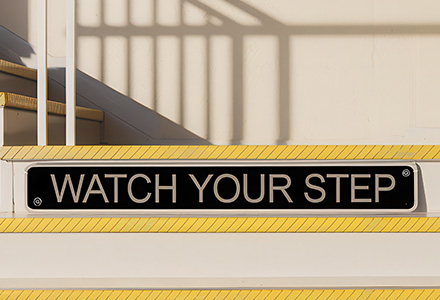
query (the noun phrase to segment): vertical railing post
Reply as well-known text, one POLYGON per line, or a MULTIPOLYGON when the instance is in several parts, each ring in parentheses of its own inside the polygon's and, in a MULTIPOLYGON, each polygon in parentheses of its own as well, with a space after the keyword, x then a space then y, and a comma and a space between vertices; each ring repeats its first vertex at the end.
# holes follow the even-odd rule
POLYGON ((76 0, 67 0, 66 7, 66 145, 76 145, 76 114, 75 110, 76 106, 76 46, 75 42, 76 36, 76 0))
POLYGON ((48 130, 47 127, 47 0, 38 0, 37 6, 37 18, 38 42, 37 40, 38 47, 37 62, 38 66, 37 77, 37 144, 43 146, 47 145, 48 140, 47 135, 48 130))

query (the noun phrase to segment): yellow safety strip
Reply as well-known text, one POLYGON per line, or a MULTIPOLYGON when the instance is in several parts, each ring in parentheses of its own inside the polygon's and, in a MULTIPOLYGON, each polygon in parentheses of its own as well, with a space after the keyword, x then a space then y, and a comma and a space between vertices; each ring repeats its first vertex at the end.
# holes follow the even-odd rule
POLYGON ((0 218, 0 233, 435 233, 440 232, 440 217, 435 217, 187 217, 160 217, 156 218, 152 217, 78 217, 36 218, 0 218))
MULTIPOLYGON (((37 111, 37 99, 31 97, 10 93, 0 92, 0 106, 26 110, 37 111)), ((78 118, 102 122, 104 119, 104 113, 99 110, 76 106, 76 117, 78 118)), ((63 103, 48 100, 47 103, 47 109, 49 114, 63 115, 64 117, 66 114, 66 105, 63 103)))
POLYGON ((103 299, 133 300, 156 299, 168 300, 177 299, 193 300, 194 299, 215 299, 217 300, 232 299, 266 300, 285 299, 303 299, 324 300, 345 299, 350 300, 359 299, 437 299, 440 294, 440 289, 315 289, 299 290, 283 289, 263 290, 265 289, 255 290, 251 289, 245 290, 236 289, 238 290, 0 290, 0 299, 6 299, 10 300, 19 299, 51 299, 62 300, 66 299, 97 300, 103 299))
POLYGON ((401 160, 440 160, 440 145, 342 145, 296 146, 292 145, 274 146, 266 145, 254 146, 250 145, 212 146, 201 146, 16 146, 0 148, 0 159, 7 160, 172 160, 277 160, 386 160, 390 159, 401 160))

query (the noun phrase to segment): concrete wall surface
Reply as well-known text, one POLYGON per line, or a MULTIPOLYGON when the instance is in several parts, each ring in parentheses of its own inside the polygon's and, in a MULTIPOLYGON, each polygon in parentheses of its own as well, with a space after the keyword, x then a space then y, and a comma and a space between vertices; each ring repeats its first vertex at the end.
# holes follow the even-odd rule
MULTIPOLYGON (((218 144, 440 144, 440 120, 438 116, 440 83, 440 2, 433 0, 313 0, 309 1, 287 0, 77 0, 78 48, 78 63, 79 69, 145 106, 154 110, 210 142, 218 144)), ((36 0, 0 0, 0 24, 36 45, 36 0)), ((54 56, 65 56, 65 1, 49 0, 49 52, 54 56)))

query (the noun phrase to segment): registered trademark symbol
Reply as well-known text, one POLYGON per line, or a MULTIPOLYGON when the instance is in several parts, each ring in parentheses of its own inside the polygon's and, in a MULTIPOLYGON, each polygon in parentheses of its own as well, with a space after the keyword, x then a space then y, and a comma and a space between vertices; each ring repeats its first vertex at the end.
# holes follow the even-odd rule
POLYGON ((411 170, 405 169, 402 171, 402 175, 405 177, 406 177, 410 176, 411 172, 409 171, 411 170))
POLYGON ((42 199, 38 197, 37 197, 33 200, 33 204, 38 207, 41 206, 42 202, 42 199))

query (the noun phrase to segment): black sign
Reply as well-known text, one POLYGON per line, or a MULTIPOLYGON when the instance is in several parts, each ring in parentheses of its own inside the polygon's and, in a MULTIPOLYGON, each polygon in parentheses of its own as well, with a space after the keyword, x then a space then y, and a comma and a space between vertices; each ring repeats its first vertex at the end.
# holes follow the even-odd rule
POLYGON ((310 164, 295 166, 236 166, 232 165, 196 166, 147 166, 36 166, 29 169, 27 177, 27 206, 33 210, 156 210, 160 209, 191 210, 336 210, 411 210, 417 206, 415 171, 410 165, 372 166, 363 165, 333 166, 318 166, 310 164))

